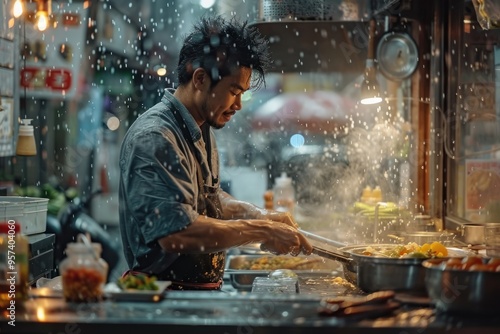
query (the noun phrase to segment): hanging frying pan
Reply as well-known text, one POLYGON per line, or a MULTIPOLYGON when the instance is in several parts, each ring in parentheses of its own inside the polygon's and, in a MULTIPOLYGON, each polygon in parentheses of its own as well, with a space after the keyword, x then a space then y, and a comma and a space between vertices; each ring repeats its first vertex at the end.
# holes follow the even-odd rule
POLYGON ((417 68, 418 60, 418 49, 416 44, 412 37, 406 32, 398 30, 393 30, 385 33, 380 39, 377 46, 376 55, 379 69, 384 76, 392 80, 399 81, 407 78, 411 76, 417 68))

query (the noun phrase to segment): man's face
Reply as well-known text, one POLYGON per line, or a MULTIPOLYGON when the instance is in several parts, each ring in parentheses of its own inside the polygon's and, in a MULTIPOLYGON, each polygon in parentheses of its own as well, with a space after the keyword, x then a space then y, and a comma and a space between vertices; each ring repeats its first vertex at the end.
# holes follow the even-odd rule
POLYGON ((242 108, 241 98, 243 93, 250 88, 251 68, 241 67, 238 71, 231 75, 225 77, 221 80, 213 87, 208 91, 206 96, 202 105, 202 112, 205 118, 205 121, 211 126, 217 129, 224 127, 226 123, 230 121, 231 117, 239 110, 242 108))

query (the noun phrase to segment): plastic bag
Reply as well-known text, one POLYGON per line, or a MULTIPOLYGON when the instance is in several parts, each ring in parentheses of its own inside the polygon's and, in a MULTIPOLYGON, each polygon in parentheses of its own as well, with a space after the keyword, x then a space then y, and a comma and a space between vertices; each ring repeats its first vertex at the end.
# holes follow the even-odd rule
POLYGON ((500 1, 490 0, 473 0, 473 4, 476 12, 477 18, 480 25, 484 30, 496 29, 500 28, 500 1))
POLYGON ((39 278, 36 282, 36 288, 49 288, 49 289, 62 291, 62 280, 61 276, 58 276, 51 279, 42 277, 43 278, 39 278))

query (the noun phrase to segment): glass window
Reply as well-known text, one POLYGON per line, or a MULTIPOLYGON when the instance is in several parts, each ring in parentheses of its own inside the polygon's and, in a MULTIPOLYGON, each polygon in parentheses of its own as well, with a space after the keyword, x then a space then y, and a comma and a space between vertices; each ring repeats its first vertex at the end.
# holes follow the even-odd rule
POLYGON ((500 50, 499 44, 500 32, 498 25, 500 6, 496 1, 478 0, 453 3, 453 15, 450 15, 450 39, 448 44, 450 59, 449 69, 450 73, 447 99, 448 107, 445 120, 445 146, 448 164, 447 193, 447 205, 448 225, 451 229, 455 223, 471 222, 476 223, 500 222, 500 50))

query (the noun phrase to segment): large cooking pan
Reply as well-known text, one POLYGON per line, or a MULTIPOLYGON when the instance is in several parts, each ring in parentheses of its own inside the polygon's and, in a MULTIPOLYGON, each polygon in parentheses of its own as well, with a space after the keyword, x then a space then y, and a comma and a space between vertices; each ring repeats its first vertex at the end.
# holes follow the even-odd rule
MULTIPOLYGON (((333 240, 330 244, 328 240, 305 231, 304 235, 307 236, 314 248, 313 252, 318 255, 327 258, 337 260, 343 264, 344 276, 347 280, 356 285, 362 290, 366 292, 372 292, 386 290, 391 290, 409 293, 417 295, 427 295, 425 283, 425 269, 422 264, 425 258, 392 258, 381 255, 377 256, 370 256, 362 254, 369 246, 377 252, 387 248, 398 246, 395 244, 363 244, 340 247, 335 247, 339 244, 333 240)), ((448 257, 464 257, 472 254, 470 251, 459 249, 460 248, 447 247, 448 253, 448 257)))

